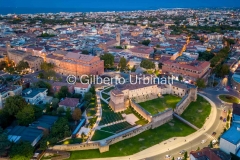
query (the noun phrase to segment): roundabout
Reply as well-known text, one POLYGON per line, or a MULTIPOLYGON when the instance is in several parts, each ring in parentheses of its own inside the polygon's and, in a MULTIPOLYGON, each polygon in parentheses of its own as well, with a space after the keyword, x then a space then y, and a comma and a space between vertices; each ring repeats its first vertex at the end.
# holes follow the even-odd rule
POLYGON ((240 99, 234 96, 226 94, 220 94, 218 97, 220 100, 226 103, 240 103, 240 99))

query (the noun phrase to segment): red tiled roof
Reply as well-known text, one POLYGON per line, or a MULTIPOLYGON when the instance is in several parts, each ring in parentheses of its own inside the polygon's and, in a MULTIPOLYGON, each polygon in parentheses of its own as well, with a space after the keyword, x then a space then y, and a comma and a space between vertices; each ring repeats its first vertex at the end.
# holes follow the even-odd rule
POLYGON ((79 99, 77 98, 65 98, 64 100, 59 103, 59 105, 62 105, 68 107, 76 107, 78 105, 79 101, 79 99))

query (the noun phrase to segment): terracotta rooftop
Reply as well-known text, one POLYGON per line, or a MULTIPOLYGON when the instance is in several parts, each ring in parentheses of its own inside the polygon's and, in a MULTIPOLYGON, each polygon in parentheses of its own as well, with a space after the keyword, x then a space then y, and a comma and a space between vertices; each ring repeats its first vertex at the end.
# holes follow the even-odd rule
POLYGON ((79 99, 77 98, 65 98, 64 100, 59 103, 59 105, 61 105, 69 107, 76 107, 78 104, 79 103, 79 99))

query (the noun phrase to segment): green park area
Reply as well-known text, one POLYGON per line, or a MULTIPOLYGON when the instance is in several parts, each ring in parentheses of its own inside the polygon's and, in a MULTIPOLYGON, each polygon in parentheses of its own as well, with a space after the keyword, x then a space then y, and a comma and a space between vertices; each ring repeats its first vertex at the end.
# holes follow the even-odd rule
POLYGON ((102 94, 102 98, 107 99, 111 96, 107 95, 109 94, 101 93, 102 94))
POLYGON ((211 111, 211 106, 209 102, 202 97, 200 96, 198 96, 196 102, 191 102, 189 106, 187 108, 183 113, 181 116, 181 117, 185 119, 196 126, 196 127, 201 128, 204 124, 206 119, 209 115, 211 111))
POLYGON ((75 151, 71 152, 71 155, 69 159, 75 160, 76 159, 83 159, 100 158, 109 157, 124 156, 131 155, 150 147, 170 138, 175 137, 179 137, 186 136, 194 132, 195 130, 182 122, 179 120, 175 118, 168 123, 167 123, 157 128, 148 130, 138 135, 128 139, 126 139, 115 144, 111 145, 108 152, 100 153, 98 149, 93 150, 75 151))
POLYGON ((112 134, 112 133, 99 130, 95 130, 94 134, 91 140, 91 141, 95 141, 104 139, 113 135, 115 134, 112 134))
POLYGON ((228 95, 219 95, 219 98, 223 101, 229 103, 240 103, 240 99, 234 96, 228 95))
POLYGON ((173 95, 165 95, 162 97, 151 100, 140 103, 139 104, 139 105, 151 114, 154 115, 160 112, 162 112, 167 109, 169 108, 173 108, 173 109, 175 108, 177 103, 181 100, 181 98, 173 95))

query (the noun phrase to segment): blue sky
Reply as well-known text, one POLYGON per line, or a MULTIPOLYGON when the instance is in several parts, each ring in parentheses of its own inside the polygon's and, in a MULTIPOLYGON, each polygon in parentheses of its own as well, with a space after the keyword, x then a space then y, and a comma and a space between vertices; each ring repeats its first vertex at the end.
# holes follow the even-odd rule
POLYGON ((240 7, 240 0, 0 0, 0 7, 21 7, 48 8, 145 8, 176 7, 240 7))

